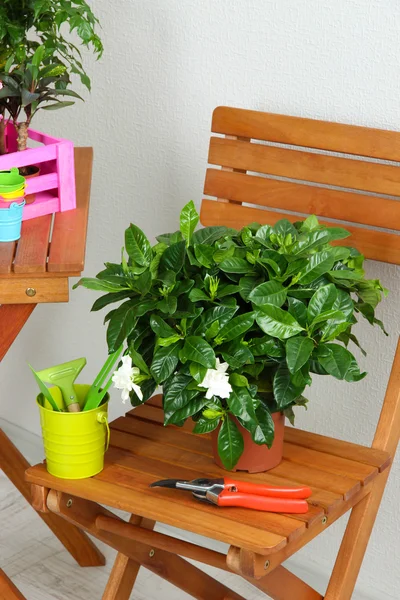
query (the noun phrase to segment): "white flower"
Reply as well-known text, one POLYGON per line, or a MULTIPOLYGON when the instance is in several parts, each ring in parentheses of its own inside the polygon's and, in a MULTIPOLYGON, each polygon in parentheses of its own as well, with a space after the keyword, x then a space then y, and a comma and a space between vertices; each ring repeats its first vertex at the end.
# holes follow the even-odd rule
POLYGON ((129 398, 129 392, 134 391, 141 401, 143 398, 143 394, 139 385, 134 383, 134 377, 140 374, 140 370, 136 367, 132 367, 132 359, 129 355, 122 358, 122 364, 120 368, 113 373, 112 380, 116 389, 122 390, 121 397, 124 404, 129 398))
POLYGON ((217 357, 216 362, 216 369, 208 369, 204 378, 200 385, 205 388, 207 388, 206 399, 211 399, 214 395, 224 399, 228 398, 232 390, 232 388, 229 382, 229 376, 226 372, 229 367, 228 363, 221 363, 217 357))

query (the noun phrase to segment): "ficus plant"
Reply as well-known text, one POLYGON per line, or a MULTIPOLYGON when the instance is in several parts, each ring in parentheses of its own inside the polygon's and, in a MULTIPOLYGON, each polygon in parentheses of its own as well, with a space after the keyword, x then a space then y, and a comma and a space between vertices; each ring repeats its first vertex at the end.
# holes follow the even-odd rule
POLYGON ((220 225, 196 230, 199 218, 192 201, 182 211, 179 231, 158 236, 158 243, 152 246, 143 232, 132 223, 125 233, 125 246, 120 264, 108 263, 95 278, 83 278, 76 284, 105 293, 93 305, 93 312, 118 303, 106 316, 108 345, 110 353, 126 341, 126 353, 132 360, 132 386, 128 389, 132 405, 136 406, 150 398, 157 386, 162 386, 165 424, 183 425, 187 418, 193 418, 195 433, 211 432, 219 426, 218 447, 221 460, 227 468, 233 468, 243 452, 243 440, 238 424, 247 429, 256 444, 271 446, 274 438, 274 426, 271 414, 280 411, 293 421, 295 406, 308 403, 303 394, 314 373, 356 383, 365 376, 348 346, 360 344, 352 331, 359 318, 364 318, 372 325, 384 326, 375 316, 376 307, 386 292, 379 281, 365 279, 363 267, 364 258, 356 249, 331 244, 350 235, 343 228, 322 226, 314 215, 293 224, 283 219, 273 226, 252 224, 238 231, 220 225))
POLYGON ((71 100, 63 101, 60 96, 80 97, 67 87, 71 84, 71 74, 79 76, 83 84, 90 90, 91 83, 83 65, 81 51, 75 43, 74 36, 85 47, 91 48, 99 59, 104 49, 96 30, 98 21, 86 0, 3 0, 0 6, 0 80, 2 89, 0 91, 0 115, 4 115, 0 125, 0 154, 5 153, 4 132, 6 119, 11 118, 17 130, 19 151, 26 148, 29 124, 39 108, 44 108, 53 110, 74 104, 71 100))

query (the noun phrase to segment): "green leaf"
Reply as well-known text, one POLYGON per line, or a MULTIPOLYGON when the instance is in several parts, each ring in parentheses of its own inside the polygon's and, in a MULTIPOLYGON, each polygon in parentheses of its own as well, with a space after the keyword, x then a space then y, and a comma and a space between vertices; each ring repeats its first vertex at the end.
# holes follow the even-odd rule
POLYGON ((296 298, 290 296, 287 298, 288 302, 288 311, 298 322, 302 327, 306 327, 307 323, 307 308, 305 304, 300 300, 296 298))
POLYGON ((345 315, 348 320, 353 316, 354 312, 354 303, 349 293, 341 289, 337 289, 337 298, 334 303, 332 307, 335 310, 339 310, 345 315))
POLYGON ((174 372, 179 360, 179 353, 181 346, 180 342, 176 344, 166 347, 161 347, 157 349, 154 355, 150 370, 152 375, 157 383, 158 384, 163 382, 174 372))
POLYGON ((179 273, 183 267, 186 253, 186 249, 185 242, 181 241, 171 245, 164 252, 161 259, 160 264, 160 269, 170 270, 175 273, 179 273))
POLYGON ((305 232, 312 231, 319 228, 320 226, 317 218, 315 215, 311 215, 306 219, 304 220, 300 228, 300 230, 305 232))
POLYGON ((301 326, 291 314, 271 304, 266 304, 259 308, 256 318, 256 321, 259 326, 264 332, 273 337, 283 340, 291 337, 299 333, 305 329, 301 326))
POLYGON ((127 301, 114 311, 110 319, 107 331, 107 340, 109 353, 115 352, 130 334, 135 327, 137 319, 135 310, 137 305, 131 301, 127 301))
POLYGON ((129 355, 131 356, 133 364, 138 368, 140 369, 140 371, 148 375, 150 375, 150 371, 145 361, 140 353, 139 353, 134 347, 132 343, 129 348, 129 355))
POLYGON ((258 286, 260 282, 260 278, 255 276, 254 277, 244 276, 239 281, 239 292, 241 297, 246 301, 248 301, 250 293, 258 286))
MULTIPOLYGON (((200 411, 209 401, 205 397, 197 395, 181 408, 168 418, 168 424, 180 424, 188 418, 194 415, 200 411)), ((189 391, 187 392, 192 394, 193 390, 189 391)), ((196 395, 199 393, 195 391, 196 395)))
POLYGON ((239 369, 244 365, 248 363, 254 363, 254 357, 252 353, 248 347, 241 344, 235 344, 235 340, 234 342, 221 347, 221 353, 224 361, 228 363, 232 369, 239 369))
POLYGON ((312 297, 308 306, 307 313, 308 320, 310 323, 319 315, 324 312, 332 309, 337 298, 337 291, 335 285, 329 284, 319 288, 312 297))
POLYGON ((280 307, 283 305, 286 300, 287 293, 285 288, 279 283, 277 281, 271 280, 260 285, 254 288, 249 294, 248 299, 254 304, 258 306, 265 304, 271 304, 280 307))
POLYGON ((231 234, 234 230, 228 228, 224 226, 213 226, 209 227, 203 228, 195 232, 192 237, 192 244, 207 244, 211 245, 219 239, 226 235, 231 234))
POLYGON ((319 277, 332 269, 334 262, 334 258, 328 250, 314 253, 307 261, 307 263, 300 273, 300 276, 296 277, 297 282, 303 285, 310 283, 319 277))
POLYGON ((174 344, 182 338, 183 337, 178 334, 176 334, 172 336, 167 338, 159 338, 157 342, 158 345, 164 347, 170 346, 170 345, 174 344))
POLYGON ((280 341, 275 338, 269 336, 265 336, 258 339, 253 340, 254 344, 251 346, 251 350, 254 356, 268 356, 273 357, 280 358, 285 356, 285 349, 280 341))
POLYGON ((172 315, 176 312, 177 308, 177 297, 175 296, 170 296, 166 297, 157 303, 157 308, 163 312, 163 313, 172 315))
POLYGON ((194 250, 195 256, 198 262, 203 266, 207 268, 211 268, 213 261, 214 250, 213 246, 205 244, 194 244, 194 250))
POLYGON ((146 270, 136 278, 132 282, 132 288, 144 297, 150 290, 152 285, 152 279, 150 271, 146 270))
POLYGON ((193 288, 190 292, 189 294, 189 298, 191 302, 206 301, 210 302, 210 298, 204 291, 197 288, 193 288))
POLYGON ((215 321, 208 329, 205 333, 205 337, 208 342, 213 339, 218 335, 220 328, 219 322, 215 321))
POLYGON ((326 323, 326 325, 320 329, 322 334, 321 341, 326 342, 338 338, 340 339, 341 334, 347 331, 352 324, 346 321, 338 322, 334 320, 331 320, 326 323))
POLYGON ((281 363, 274 377, 273 384, 274 399, 275 399, 278 409, 283 410, 302 394, 304 387, 296 387, 291 380, 290 371, 284 363, 281 363))
POLYGON ((163 404, 165 415, 165 421, 167 422, 170 416, 189 402, 189 401, 199 393, 194 390, 188 391, 187 388, 191 382, 191 378, 185 375, 179 373, 173 377, 171 382, 167 385, 164 385, 163 404))
POLYGON ((235 422, 226 415, 219 432, 218 439, 218 449, 219 455, 223 464, 226 469, 231 470, 237 463, 244 450, 244 443, 243 438, 235 422))
POLYGON ((281 219, 274 225, 273 229, 275 233, 285 237, 289 234, 293 236, 296 240, 297 236, 297 231, 293 224, 288 220, 286 219, 281 219))
POLYGON ((322 323, 326 323, 326 322, 331 320, 337 322, 345 322, 346 318, 344 314, 340 311, 333 310, 329 310, 322 313, 315 317, 314 321, 311 324, 311 329, 314 330, 318 324, 322 323))
POLYGON ((247 387, 249 384, 248 379, 243 375, 236 373, 231 373, 229 380, 231 384, 232 385, 236 387, 247 387))
POLYGON ((133 295, 131 290, 124 290, 119 292, 109 293, 97 299, 92 306, 91 311, 95 312, 100 310, 106 306, 112 303, 120 301, 127 298, 132 295, 133 295))
POLYGON ((217 264, 218 264, 224 260, 225 260, 232 257, 235 251, 235 248, 236 247, 232 246, 226 249, 222 249, 222 248, 215 251, 213 255, 213 261, 217 264))
POLYGON ((346 348, 338 344, 329 343, 331 344, 321 344, 317 349, 317 356, 319 362, 326 372, 340 380, 355 381, 365 376, 365 373, 361 375, 354 357, 346 348))
POLYGON ((314 342, 308 337, 299 336, 288 339, 286 343, 286 359, 289 370, 293 374, 300 370, 308 361, 314 348, 314 342))
POLYGON ((204 418, 200 418, 195 425, 193 432, 195 434, 204 434, 209 433, 213 431, 217 428, 221 421, 221 417, 215 418, 217 419, 209 420, 204 418))
POLYGON ((147 266, 150 264, 152 257, 151 247, 147 238, 140 228, 130 223, 130 227, 125 232, 125 248, 130 258, 139 265, 143 266, 147 266))
POLYGON ((56 104, 50 104, 40 107, 44 110, 56 110, 74 105, 76 103, 72 101, 66 101, 60 102, 62 101, 58 102, 54 103, 56 104))
POLYGON ((232 257, 224 260, 219 264, 219 268, 223 271, 227 273, 247 274, 253 271, 252 267, 245 259, 232 257))
MULTIPOLYGON (((264 443, 270 448, 271 448, 275 435, 275 431, 274 422, 271 414, 269 410, 262 401, 256 410, 256 415, 258 422, 258 428, 260 428, 263 435, 264 443)), ((260 437, 257 430, 253 439, 258 435, 260 437)))
MULTIPOLYGON (((78 286, 82 286, 88 289, 99 291, 112 292, 118 292, 129 289, 126 286, 120 285, 95 278, 88 278, 84 277, 79 280, 73 287, 75 290, 78 286)), ((132 290, 129 291, 132 293, 132 290)))
POLYGON ((230 341, 238 337, 243 335, 252 326, 254 322, 255 314, 253 312, 240 315, 234 318, 223 326, 218 335, 219 343, 226 342, 230 341))
POLYGON ((202 365, 198 363, 192 362, 194 363, 191 363, 189 368, 191 376, 192 376, 195 381, 199 384, 203 381, 206 375, 207 369, 207 368, 202 365))
POLYGON ((199 221, 199 216, 194 205, 193 201, 191 201, 182 209, 180 217, 180 230, 185 240, 187 245, 189 245, 193 234, 196 227, 199 221))
POLYGON ((216 296, 219 300, 227 296, 231 295, 236 294, 240 291, 240 287, 238 285, 228 284, 221 284, 223 285, 219 285, 216 296))
POLYGON ((184 363, 188 360, 198 363, 210 369, 216 369, 216 357, 213 349, 202 337, 196 336, 190 336, 186 338, 184 346, 181 353, 181 359, 184 363))
POLYGON ((219 305, 204 312, 201 318, 200 324, 197 328, 195 332, 196 335, 203 334, 216 322, 222 327, 231 320, 237 311, 239 307, 231 307, 223 305, 219 305))
POLYGON ((176 330, 169 326, 162 318, 157 315, 152 315, 150 318, 150 326, 156 335, 162 338, 167 338, 176 334, 176 330))

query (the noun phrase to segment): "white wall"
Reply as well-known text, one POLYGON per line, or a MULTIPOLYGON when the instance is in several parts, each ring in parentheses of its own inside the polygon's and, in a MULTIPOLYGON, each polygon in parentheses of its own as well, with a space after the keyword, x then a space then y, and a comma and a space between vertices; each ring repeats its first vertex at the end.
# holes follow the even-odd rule
MULTIPOLYGON (((395 0, 246 0, 154 0, 150 2, 97 0, 94 4, 103 25, 105 59, 89 67, 93 77, 93 92, 85 104, 54 114, 44 113, 35 123, 50 133, 72 138, 77 144, 95 146, 95 168, 88 242, 86 274, 91 276, 100 269, 104 260, 118 260, 124 229, 133 220, 151 236, 176 228, 179 210, 191 197, 200 205, 212 109, 221 104, 400 130, 400 4, 395 0)), ((28 360, 38 369, 82 355, 88 356, 87 379, 93 376, 107 354, 101 315, 88 312, 97 294, 81 289, 72 293, 69 305, 40 305, 0 367, 1 387, 0 416, 36 433, 40 430, 34 399, 36 389, 26 365, 28 360)), ((299 415, 298 424, 315 431, 364 443, 370 443, 384 394, 399 329, 400 268, 369 262, 366 269, 371 277, 380 277, 392 293, 379 312, 391 332, 389 338, 363 324, 358 333, 370 355, 360 363, 369 371, 369 378, 356 385, 315 380, 308 413, 299 415)), ((360 585, 376 598, 398 598, 400 538, 398 507, 400 465, 397 459, 360 578, 360 585)), ((323 571, 332 563, 339 538, 339 527, 335 527, 303 551, 301 559, 323 571)), ((116 395, 113 412, 123 411, 116 395)))

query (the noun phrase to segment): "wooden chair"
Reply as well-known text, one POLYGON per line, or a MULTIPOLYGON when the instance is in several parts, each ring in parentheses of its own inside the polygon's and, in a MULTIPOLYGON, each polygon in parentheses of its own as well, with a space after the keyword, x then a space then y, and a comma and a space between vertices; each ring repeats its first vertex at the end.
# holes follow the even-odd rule
MULTIPOLYGON (((350 600, 381 500, 400 435, 400 348, 399 344, 372 448, 333 439, 292 428, 286 428, 283 462, 269 473, 253 475, 237 473, 241 479, 274 484, 308 484, 313 490, 307 515, 286 515, 262 513, 243 509, 220 509, 197 502, 184 492, 149 489, 148 484, 158 478, 180 477, 189 479, 203 475, 218 477, 223 473, 213 462, 208 438, 191 434, 190 423, 181 428, 164 428, 160 396, 112 423, 111 445, 103 472, 87 481, 64 481, 50 476, 42 464, 27 470, 27 480, 32 483, 37 508, 56 513, 119 551, 103 600, 128 600, 140 566, 144 566, 196 598, 204 600, 240 600, 241 596, 185 561, 186 557, 239 574, 275 600, 320 600, 324 597, 283 567, 282 563, 346 513, 351 513, 324 600, 350 600), (227 555, 152 531, 156 521, 228 543, 230 547, 227 555), (98 504, 129 511, 132 515, 128 524, 98 504)), ((209 163, 223 167, 206 171, 205 194, 218 199, 203 200, 201 218, 204 225, 225 224, 239 228, 248 222, 273 223, 284 216, 293 221, 311 212, 323 217, 347 222, 352 235, 350 239, 368 258, 400 264, 400 237, 394 229, 400 229, 400 202, 387 197, 400 195, 400 168, 379 161, 400 161, 400 133, 230 108, 220 107, 213 114, 212 131, 226 137, 211 137, 209 163)))

